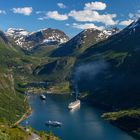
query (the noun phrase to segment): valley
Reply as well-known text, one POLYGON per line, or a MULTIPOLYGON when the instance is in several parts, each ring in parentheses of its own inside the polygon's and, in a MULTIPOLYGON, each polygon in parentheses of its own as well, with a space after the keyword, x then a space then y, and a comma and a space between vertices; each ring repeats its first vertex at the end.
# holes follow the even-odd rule
MULTIPOLYGON (((0 124, 5 126, 6 130, 0 129, 1 131, 11 135, 11 131, 9 126, 13 124, 22 117, 25 112, 29 109, 28 101, 26 99, 26 93, 35 94, 42 94, 46 93, 55 94, 69 94, 78 92, 80 94, 79 98, 84 102, 98 108, 105 110, 105 111, 102 117, 124 130, 134 133, 139 137, 140 135, 140 115, 139 111, 140 107, 140 96, 139 92, 140 88, 139 84, 140 74, 139 72, 140 66, 139 62, 140 58, 139 52, 140 36, 140 19, 135 21, 127 27, 120 31, 116 28, 101 31, 96 29, 88 29, 83 31, 71 39, 62 31, 55 29, 45 29, 30 33, 23 29, 14 29, 10 28, 6 33, 0 31, 0 67, 1 65, 0 74, 0 98, 2 102, 0 104, 0 124), (128 126, 130 129, 126 130, 128 126)), ((17 130, 22 131, 17 125, 17 130)))

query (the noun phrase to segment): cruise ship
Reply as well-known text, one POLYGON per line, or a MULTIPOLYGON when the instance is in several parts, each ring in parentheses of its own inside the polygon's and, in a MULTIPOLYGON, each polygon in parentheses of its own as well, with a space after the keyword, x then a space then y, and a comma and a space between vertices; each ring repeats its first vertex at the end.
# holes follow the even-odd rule
POLYGON ((51 120, 47 121, 45 124, 48 126, 52 126, 57 127, 59 126, 59 127, 63 124, 61 122, 55 121, 49 121, 51 120))
POLYGON ((76 101, 70 103, 68 106, 69 109, 74 109, 80 106, 80 100, 76 100, 76 101))

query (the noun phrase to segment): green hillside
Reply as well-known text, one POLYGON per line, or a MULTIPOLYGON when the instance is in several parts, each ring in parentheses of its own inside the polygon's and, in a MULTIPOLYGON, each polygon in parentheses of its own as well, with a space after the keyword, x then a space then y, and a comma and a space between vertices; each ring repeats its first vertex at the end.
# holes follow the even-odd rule
POLYGON ((43 132, 38 132, 34 131, 31 129, 30 131, 26 132, 25 128, 13 125, 28 111, 29 107, 26 98, 24 94, 20 94, 25 91, 18 87, 18 84, 21 83, 30 82, 34 80, 39 80, 33 76, 32 73, 33 69, 42 62, 46 61, 48 61, 43 59, 45 58, 40 58, 45 61, 42 61, 34 56, 25 55, 23 51, 17 46, 12 42, 7 39, 3 32, 0 32, 0 84, 0 134, 0 140, 28 140, 32 139, 33 135, 37 135, 40 139, 45 140, 57 140, 59 139, 51 134, 47 134, 43 132))
POLYGON ((17 92, 15 89, 15 79, 14 68, 17 64, 16 59, 20 58, 19 57, 19 55, 18 50, 17 52, 15 48, 12 48, 8 42, 2 41, 3 38, 1 38, 0 47, 0 67, 1 65, 0 74, 0 101, 1 99, 0 106, 0 120, 6 122, 12 123, 14 122, 18 119, 23 115, 27 108, 27 104, 24 100, 24 96, 18 93, 17 92))
POLYGON ((132 134, 133 134, 134 138, 135 136, 137 140, 138 139, 140 138, 140 128, 139 130, 140 124, 140 109, 130 109, 128 110, 123 110, 115 112, 113 112, 105 113, 101 116, 105 119, 109 121, 113 124, 122 129, 132 134))
POLYGON ((74 83, 77 83, 77 85, 81 94, 81 100, 85 100, 89 103, 93 104, 93 105, 104 109, 109 112, 103 115, 104 118, 108 120, 112 123, 120 128, 129 132, 133 132, 134 137, 135 135, 139 140, 140 134, 140 93, 139 94, 140 88, 140 56, 140 20, 136 21, 117 34, 108 38, 108 39, 100 42, 92 46, 79 56, 76 62, 75 67, 73 73, 74 83), (79 76, 77 77, 74 76, 79 76))
POLYGON ((139 85, 140 81, 140 75, 139 71, 140 67, 140 59, 139 50, 140 39, 139 41, 140 36, 139 31, 140 33, 140 26, 136 26, 138 27, 134 31, 128 27, 117 34, 111 37, 107 40, 99 43, 93 46, 88 49, 79 57, 77 61, 77 65, 82 65, 90 63, 90 64, 94 65, 94 63, 96 63, 100 65, 99 61, 106 64, 107 65, 106 69, 101 69, 94 77, 89 80, 83 77, 80 82, 79 80, 79 86, 81 90, 82 91, 86 91, 90 92, 89 97, 87 97, 90 101, 98 105, 99 104, 105 108, 118 108, 116 109, 123 108, 127 108, 140 107, 140 93, 139 95, 140 87, 139 85), (88 84, 84 84, 85 79, 88 84))

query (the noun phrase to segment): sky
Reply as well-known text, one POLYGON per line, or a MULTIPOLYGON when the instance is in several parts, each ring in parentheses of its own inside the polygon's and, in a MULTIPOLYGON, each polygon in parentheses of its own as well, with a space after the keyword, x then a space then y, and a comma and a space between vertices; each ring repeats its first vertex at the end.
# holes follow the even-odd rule
POLYGON ((123 28, 130 24, 135 19, 140 17, 140 0, 85 0, 0 0, 0 30, 6 31, 9 28, 21 28, 25 29, 30 32, 38 30, 44 28, 50 28, 59 29, 63 31, 68 35, 72 37, 84 29, 91 28, 95 28, 101 30, 106 29, 104 28, 116 27, 123 28))

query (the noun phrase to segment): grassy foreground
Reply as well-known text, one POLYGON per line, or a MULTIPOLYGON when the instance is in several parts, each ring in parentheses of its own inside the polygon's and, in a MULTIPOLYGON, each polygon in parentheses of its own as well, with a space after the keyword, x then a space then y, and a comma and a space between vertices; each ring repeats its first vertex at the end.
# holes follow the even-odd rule
POLYGON ((6 125, 1 125, 0 128, 0 140, 33 140, 33 135, 35 135, 41 140, 60 140, 51 133, 46 134, 45 132, 36 132, 32 129, 30 128, 26 129, 18 126, 10 127, 6 125))

